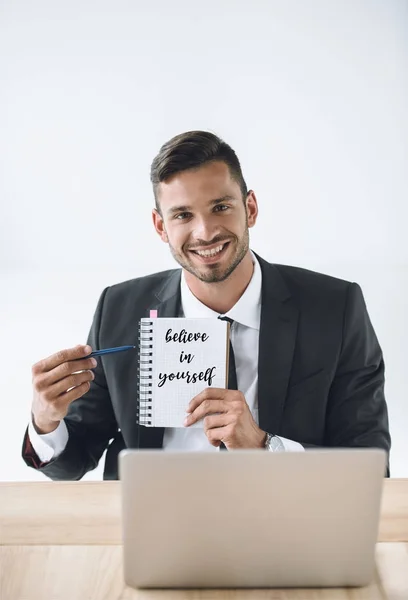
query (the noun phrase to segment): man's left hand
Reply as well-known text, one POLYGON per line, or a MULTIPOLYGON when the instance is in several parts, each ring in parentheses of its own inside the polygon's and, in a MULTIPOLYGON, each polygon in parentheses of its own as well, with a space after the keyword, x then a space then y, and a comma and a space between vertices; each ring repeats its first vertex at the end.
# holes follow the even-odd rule
POLYGON ((228 449, 264 448, 266 433, 260 429, 254 420, 244 396, 240 391, 208 387, 192 399, 187 408, 188 415, 184 423, 185 426, 189 426, 204 418, 204 430, 209 441, 213 446, 219 447, 222 441, 228 449))

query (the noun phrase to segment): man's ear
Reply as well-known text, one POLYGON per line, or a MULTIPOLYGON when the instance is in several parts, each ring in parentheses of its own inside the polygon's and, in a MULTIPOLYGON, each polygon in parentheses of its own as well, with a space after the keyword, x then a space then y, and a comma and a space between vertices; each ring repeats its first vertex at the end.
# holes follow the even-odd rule
POLYGON ((168 237, 165 228, 163 219, 159 212, 155 207, 152 211, 152 217, 154 226, 156 231, 162 240, 163 242, 168 243, 168 237))
POLYGON ((258 214, 258 207, 257 200, 255 194, 252 190, 249 190, 246 200, 246 205, 247 217, 248 227, 250 228, 254 226, 256 222, 258 214))

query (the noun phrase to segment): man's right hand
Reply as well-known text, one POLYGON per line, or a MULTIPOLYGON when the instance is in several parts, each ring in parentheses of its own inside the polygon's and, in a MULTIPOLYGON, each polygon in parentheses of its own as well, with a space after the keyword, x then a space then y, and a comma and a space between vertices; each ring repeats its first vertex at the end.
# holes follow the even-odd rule
POLYGON ((93 351, 90 346, 79 345, 74 348, 63 350, 37 363, 32 368, 34 397, 33 395, 32 410, 33 424, 36 430, 40 434, 50 433, 56 429, 61 421, 66 415, 71 402, 83 396, 90 389, 90 381, 94 379, 94 375, 91 369, 95 367, 98 362, 93 358, 86 358, 93 351))

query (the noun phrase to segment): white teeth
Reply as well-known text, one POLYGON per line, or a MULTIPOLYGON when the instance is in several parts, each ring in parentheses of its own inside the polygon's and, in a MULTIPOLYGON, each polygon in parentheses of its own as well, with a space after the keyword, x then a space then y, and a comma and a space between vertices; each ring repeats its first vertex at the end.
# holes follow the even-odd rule
POLYGON ((221 245, 211 250, 200 251, 196 251, 197 253, 198 254, 204 257, 210 257, 214 256, 220 252, 223 249, 224 245, 224 244, 221 245))

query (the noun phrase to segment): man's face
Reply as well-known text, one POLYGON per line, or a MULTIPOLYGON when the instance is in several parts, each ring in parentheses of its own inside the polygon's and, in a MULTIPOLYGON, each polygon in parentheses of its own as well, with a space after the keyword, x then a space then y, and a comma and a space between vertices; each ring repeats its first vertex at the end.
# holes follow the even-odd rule
POLYGON ((186 171, 175 175, 159 185, 158 198, 162 215, 153 210, 153 219, 156 230, 164 241, 168 243, 173 256, 180 266, 203 282, 211 283, 224 281, 237 267, 249 250, 249 235, 248 228, 255 224, 257 213, 257 203, 253 192, 249 193, 244 204, 239 185, 232 179, 227 165, 222 162, 213 162, 194 170, 186 171))

